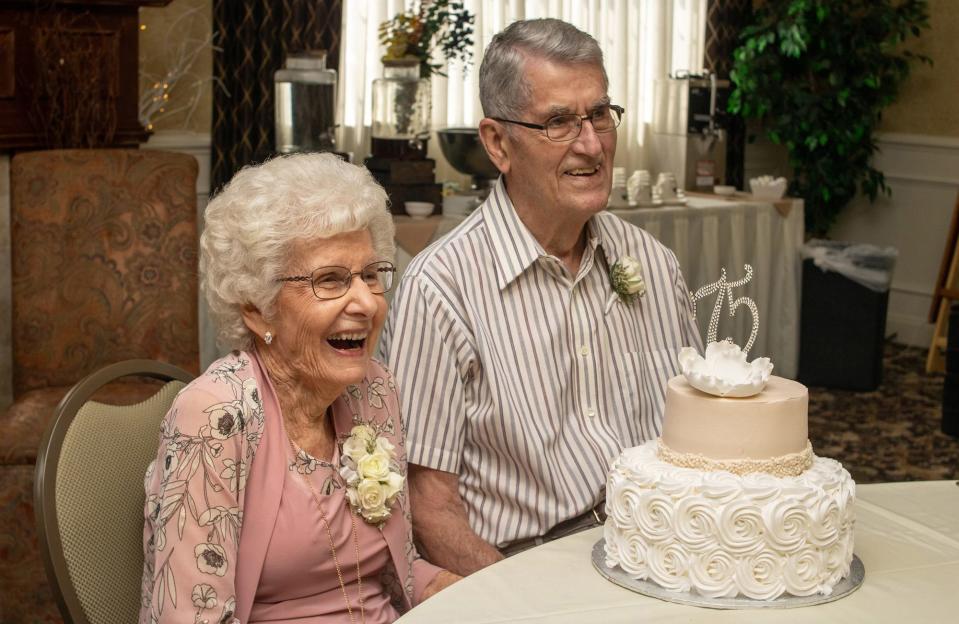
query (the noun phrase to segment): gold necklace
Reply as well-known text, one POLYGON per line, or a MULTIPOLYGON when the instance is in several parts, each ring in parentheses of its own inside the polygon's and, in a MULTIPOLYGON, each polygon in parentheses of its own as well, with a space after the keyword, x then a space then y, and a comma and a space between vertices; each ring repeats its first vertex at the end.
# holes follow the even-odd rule
MULTIPOLYGON (((348 611, 348 615, 351 623, 355 622, 353 611, 346 589, 336 552, 330 524, 308 475, 303 473, 304 478, 323 521, 328 538, 330 550, 334 564, 340 588, 348 611)), ((362 579, 360 569, 360 559, 358 539, 355 522, 355 516, 352 511, 348 509, 351 522, 351 531, 355 548, 358 600, 362 623, 365 624, 365 611, 362 592, 362 579)), ((298 453, 298 448, 288 435, 289 442, 295 458, 298 453)))

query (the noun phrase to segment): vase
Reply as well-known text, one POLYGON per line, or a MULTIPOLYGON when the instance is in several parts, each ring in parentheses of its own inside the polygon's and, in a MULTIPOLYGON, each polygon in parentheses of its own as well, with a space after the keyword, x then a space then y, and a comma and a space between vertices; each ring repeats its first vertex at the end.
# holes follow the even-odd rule
POLYGON ((384 74, 382 78, 374 80, 372 92, 372 135, 374 139, 422 141, 428 138, 431 124, 431 85, 430 78, 420 78, 420 62, 416 60, 383 60, 384 74))

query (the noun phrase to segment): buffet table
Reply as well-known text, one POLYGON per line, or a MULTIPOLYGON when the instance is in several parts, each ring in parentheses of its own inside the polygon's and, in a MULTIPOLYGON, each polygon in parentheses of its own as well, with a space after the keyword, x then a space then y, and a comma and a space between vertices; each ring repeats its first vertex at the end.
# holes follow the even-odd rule
POLYGON ((608 582, 592 566, 589 551, 602 534, 600 527, 531 549, 478 572, 439 593, 398 620, 400 624, 456 623, 467 624, 510 622, 574 623, 591 622, 615 623, 778 622, 954 622, 959 607, 959 488, 955 481, 869 484, 857 487, 855 551, 865 565, 865 581, 857 591, 837 601, 805 608, 726 611, 684 606, 643 596, 608 582))
MULTIPOLYGON (((736 297, 749 296, 756 302, 760 315, 759 335, 751 352, 751 356, 768 356, 773 360, 776 375, 794 378, 798 372, 801 271, 799 248, 803 243, 804 220, 802 200, 789 200, 773 203, 751 200, 747 195, 727 199, 716 196, 695 195, 689 197, 687 205, 612 211, 619 217, 644 229, 675 252, 690 291, 719 280, 721 267, 725 267, 731 281, 744 276, 743 265, 749 263, 755 268, 752 283, 733 292, 736 297)), ((411 258, 428 244, 451 230, 461 220, 438 217, 420 220, 397 215, 397 265, 401 273, 411 258)), ((732 336, 740 345, 747 341, 751 325, 748 310, 740 308, 736 317, 731 320, 725 307, 719 328, 721 337, 732 336)), ((697 318, 704 339, 715 297, 700 302, 697 318)))

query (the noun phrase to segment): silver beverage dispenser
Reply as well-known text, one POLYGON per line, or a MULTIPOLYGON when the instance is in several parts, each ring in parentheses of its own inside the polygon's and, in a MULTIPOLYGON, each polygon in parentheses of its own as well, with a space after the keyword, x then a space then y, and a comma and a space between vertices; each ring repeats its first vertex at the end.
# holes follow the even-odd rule
POLYGON ((713 186, 725 183, 727 137, 723 124, 730 87, 729 81, 718 79, 715 74, 706 71, 701 74, 678 72, 667 79, 656 81, 654 87, 654 107, 650 138, 650 168, 654 176, 665 171, 675 174, 677 186, 691 191, 712 192, 713 186))
POLYGON ((326 51, 318 50, 288 55, 283 68, 274 73, 275 95, 275 144, 277 153, 287 153, 309 151, 335 151, 335 127, 336 71, 326 68, 326 51))

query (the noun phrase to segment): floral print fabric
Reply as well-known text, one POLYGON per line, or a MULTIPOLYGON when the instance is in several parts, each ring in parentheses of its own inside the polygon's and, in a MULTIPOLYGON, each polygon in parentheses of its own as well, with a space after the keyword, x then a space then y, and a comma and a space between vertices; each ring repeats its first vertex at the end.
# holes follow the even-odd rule
MULTIPOLYGON (((279 403, 264 401, 261 392, 273 390, 260 387, 251 362, 255 354, 236 352, 218 361, 180 393, 161 424, 157 458, 148 469, 145 481, 144 569, 140 622, 233 622, 240 601, 252 605, 252 596, 238 596, 236 574, 248 492, 247 479, 265 439, 267 419, 283 417, 264 407, 279 403)), ((406 456, 393 377, 377 363, 372 361, 367 380, 350 388, 334 404, 334 417, 359 424, 375 422, 384 425, 397 449, 402 472, 406 475, 406 456)), ((408 609, 414 598, 439 570, 419 559, 412 545, 407 497, 404 490, 397 505, 402 508, 384 527, 384 538, 397 531, 402 543, 382 579, 400 613, 408 609), (390 527, 394 522, 403 523, 403 527, 390 527)), ((248 513, 268 513, 254 502, 248 513)), ((288 463, 280 463, 283 472, 296 476, 288 463)), ((316 469, 306 456, 301 470, 316 469)), ((349 431, 350 423, 345 421, 336 431, 349 431)))

